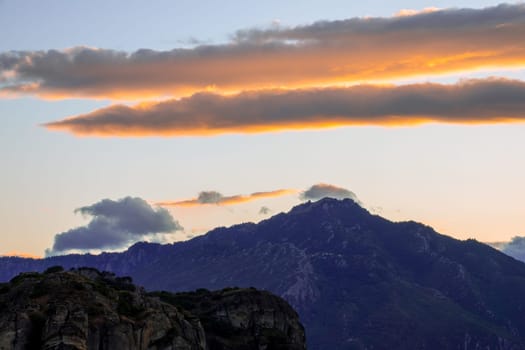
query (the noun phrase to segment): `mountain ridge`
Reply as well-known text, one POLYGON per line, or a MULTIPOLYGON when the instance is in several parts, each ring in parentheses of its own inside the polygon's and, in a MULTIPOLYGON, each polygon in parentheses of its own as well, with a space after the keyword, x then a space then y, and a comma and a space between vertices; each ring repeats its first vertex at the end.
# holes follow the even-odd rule
POLYGON ((133 277, 136 282, 151 290, 185 291, 199 288, 218 289, 231 286, 252 287, 268 290, 286 299, 298 312, 304 325, 310 349, 456 349, 459 343, 466 349, 525 349, 525 321, 521 316, 525 311, 525 264, 475 240, 460 241, 436 232, 430 227, 413 221, 393 222, 370 213, 350 199, 340 200, 327 198, 316 202, 308 202, 256 224, 250 223, 218 228, 191 240, 167 245, 137 243, 122 253, 107 253, 96 256, 80 255, 50 258, 45 260, 21 260, 1 261, 0 279, 5 277, 7 268, 43 269, 45 264, 59 264, 67 267, 90 266, 133 277))

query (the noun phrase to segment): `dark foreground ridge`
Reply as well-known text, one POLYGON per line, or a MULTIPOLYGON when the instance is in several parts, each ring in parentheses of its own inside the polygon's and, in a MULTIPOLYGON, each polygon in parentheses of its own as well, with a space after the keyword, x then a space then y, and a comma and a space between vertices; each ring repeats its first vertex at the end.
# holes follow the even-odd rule
POLYGON ((91 268, 82 268, 66 272, 57 266, 43 273, 23 273, 12 279, 9 283, 0 285, 0 349, 93 350, 137 349, 218 350, 228 349, 237 350, 267 349, 280 350, 305 350, 304 330, 294 310, 283 300, 269 293, 250 289, 231 288, 214 292, 202 289, 192 293, 175 294, 166 292, 148 293, 132 284, 130 277, 117 277, 111 273, 101 272, 91 268))
POLYGON ((39 260, 12 258, 0 259, 0 278, 6 279, 21 271, 41 271, 52 265, 74 266, 91 266, 131 277, 149 290, 185 291, 199 288, 218 289, 230 286, 251 287, 267 290, 286 299, 297 311, 306 330, 308 348, 312 350, 380 349, 399 350, 411 349, 462 350, 477 349, 500 350, 525 349, 525 264, 475 240, 460 241, 437 233, 430 227, 414 222, 392 222, 370 213, 351 200, 324 199, 316 202, 299 205, 286 214, 279 214, 258 224, 244 224, 226 228, 219 228, 189 241, 167 245, 138 243, 122 253, 110 253, 98 255, 72 255, 39 260))

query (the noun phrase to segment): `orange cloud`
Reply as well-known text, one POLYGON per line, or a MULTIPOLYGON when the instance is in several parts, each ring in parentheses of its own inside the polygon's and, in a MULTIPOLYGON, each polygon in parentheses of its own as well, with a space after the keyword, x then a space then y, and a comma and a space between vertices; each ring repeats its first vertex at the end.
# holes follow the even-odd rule
POLYGON ((399 17, 410 16, 418 15, 419 14, 430 13, 442 10, 441 8, 433 7, 428 7, 421 10, 407 9, 403 9, 398 12, 394 15, 399 17))
POLYGON ((355 18, 339 21, 326 21, 290 28, 277 27, 267 30, 252 29, 237 32, 230 43, 219 45, 204 45, 189 49, 177 49, 162 52, 144 49, 131 53, 82 47, 65 50, 11 52, 0 54, 0 92, 15 94, 33 94, 53 98, 77 96, 104 98, 108 97, 125 99, 173 96, 187 96, 199 91, 212 91, 223 94, 247 90, 281 88, 300 88, 338 84, 353 84, 365 81, 381 81, 420 76, 428 76, 482 69, 493 69, 525 66, 525 4, 514 4, 478 9, 435 9, 418 12, 402 12, 400 16, 380 18, 355 18))
POLYGON ((10 251, 0 256, 5 257, 18 257, 23 258, 40 259, 43 257, 33 254, 25 252, 15 251, 10 251))
POLYGON ((126 137, 161 136, 194 136, 230 133, 248 133, 303 129, 312 129, 358 125, 413 125, 432 122, 467 124, 484 123, 525 122, 525 82, 512 80, 491 78, 480 80, 468 80, 452 85, 426 83, 400 86, 381 86, 365 85, 342 88, 254 91, 230 96, 202 93, 181 99, 135 107, 116 105, 85 114, 45 124, 48 129, 65 131, 82 136, 119 136, 126 137))
POLYGON ((286 189, 279 189, 279 190, 263 192, 257 192, 247 195, 224 196, 220 193, 215 191, 204 191, 200 192, 198 197, 192 199, 179 201, 168 201, 155 203, 160 206, 183 206, 187 207, 192 206, 197 206, 209 204, 224 205, 231 205, 243 203, 265 198, 270 198, 282 196, 298 192, 296 190, 286 189))

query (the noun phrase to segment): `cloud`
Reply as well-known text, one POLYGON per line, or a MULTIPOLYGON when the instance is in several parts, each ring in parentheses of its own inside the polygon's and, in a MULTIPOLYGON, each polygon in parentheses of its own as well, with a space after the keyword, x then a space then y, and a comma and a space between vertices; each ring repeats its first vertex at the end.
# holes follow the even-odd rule
POLYGON ((203 191, 199 193, 198 197, 186 200, 176 201, 165 201, 156 203, 157 205, 164 206, 196 206, 209 204, 224 205, 230 205, 248 202, 263 198, 269 198, 287 195, 297 191, 290 189, 280 189, 278 190, 263 192, 255 192, 248 195, 241 195, 225 196, 218 192, 214 191, 203 191))
POLYGON ((234 34, 230 42, 216 45, 202 45, 192 48, 176 48, 170 51, 158 51, 143 49, 130 53, 101 48, 78 47, 62 50, 32 51, 13 51, 0 54, 0 92, 7 94, 33 94, 57 98, 80 96, 106 98, 139 98, 166 96, 186 96, 199 91, 212 90, 222 93, 266 88, 299 88, 434 75, 489 68, 523 67, 525 63, 525 3, 499 5, 482 9, 448 9, 417 12, 403 12, 404 16, 354 18, 336 21, 322 21, 307 25, 288 28, 275 25, 266 30, 256 29, 241 30, 234 34))
POLYGON ((518 260, 525 262, 525 237, 516 236, 511 239, 511 241, 506 243, 500 248, 502 252, 518 260))
MULTIPOLYGON (((224 200, 224 196, 220 193, 215 191, 204 191, 200 192, 196 200, 197 204, 216 204, 223 200, 224 200)), ((190 202, 192 202, 191 199, 190 202)))
POLYGON ((271 209, 265 206, 262 206, 259 211, 259 215, 267 215, 271 213, 271 209))
POLYGON ((360 203, 356 195, 351 191, 347 189, 328 184, 323 183, 319 183, 312 186, 308 189, 304 191, 299 195, 302 200, 311 200, 315 201, 327 197, 338 199, 344 199, 348 198, 360 203))
POLYGON ((496 242, 482 242, 498 250, 502 250, 508 242, 505 242, 500 241, 496 242))
POLYGON ((199 93, 187 98, 133 107, 121 105, 115 105, 88 113, 45 124, 48 129, 66 131, 81 136, 193 136, 232 133, 248 133, 363 125, 411 125, 432 122, 455 123, 467 124, 472 123, 525 122, 525 83, 520 81, 490 78, 481 80, 467 80, 451 85, 427 83, 398 86, 382 86, 364 85, 342 88, 307 89, 299 90, 276 90, 247 92, 231 96, 224 96, 208 93, 199 93))
POLYGON ((162 234, 170 233, 182 229, 178 222, 174 220, 167 210, 162 208, 154 208, 141 198, 126 197, 116 201, 105 199, 92 205, 80 208, 74 211, 92 217, 90 222, 85 226, 80 227, 55 235, 53 247, 46 251, 46 255, 55 255, 70 251, 78 251, 110 249, 116 249, 123 248, 135 242, 147 239, 162 240, 162 234))

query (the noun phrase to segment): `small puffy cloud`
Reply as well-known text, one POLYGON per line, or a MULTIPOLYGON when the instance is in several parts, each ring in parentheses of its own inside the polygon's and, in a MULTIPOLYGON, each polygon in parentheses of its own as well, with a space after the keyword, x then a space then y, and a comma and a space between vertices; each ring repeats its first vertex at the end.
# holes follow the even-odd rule
POLYGON ((310 200, 315 201, 327 197, 338 199, 344 199, 348 198, 360 203, 356 195, 351 191, 347 189, 324 183, 320 183, 312 186, 308 189, 304 191, 299 195, 302 200, 310 200))
POLYGON ((216 191, 203 191, 199 193, 197 200, 198 203, 203 204, 217 204, 225 198, 222 194, 216 191))
POLYGON ((262 206, 259 211, 259 215, 269 215, 267 214, 271 213, 271 209, 265 206, 262 206))
POLYGON ((443 84, 427 83, 392 86, 359 85, 348 87, 318 88, 294 90, 260 90, 225 96, 212 93, 199 93, 186 98, 167 100, 159 103, 141 104, 136 106, 114 105, 88 113, 45 124, 48 129, 64 131, 83 136, 144 137, 149 136, 194 136, 233 133, 256 133, 289 130, 317 129, 335 127, 367 125, 383 126, 410 125, 419 125, 424 123, 485 124, 508 122, 525 123, 525 82, 514 80, 489 78, 466 80, 453 84, 443 84))
POLYGON ((126 197, 118 200, 105 199, 92 205, 79 208, 74 211, 91 217, 91 221, 87 225, 69 230, 55 235, 53 247, 46 251, 46 255, 55 255, 72 251, 82 251, 112 249, 119 249, 141 240, 165 241, 163 235, 183 229, 178 222, 174 220, 168 211, 162 208, 153 208, 144 200, 140 198, 126 197))
POLYGON ((277 197, 297 192, 291 189, 279 189, 279 190, 260 192, 256 192, 246 195, 241 195, 225 196, 216 191, 203 191, 195 198, 178 201, 170 201, 158 202, 157 205, 164 206, 196 206, 209 204, 224 205, 231 205, 253 201, 259 199, 277 197))
POLYGON ((525 237, 521 236, 516 236, 511 239, 511 241, 504 244, 500 248, 502 252, 518 260, 525 262, 525 237))
POLYGON ((498 250, 502 250, 508 242, 499 241, 497 242, 482 242, 498 250))
POLYGON ((384 210, 383 207, 379 206, 372 206, 368 208, 369 211, 375 214, 379 214, 380 215, 382 214, 384 210))

